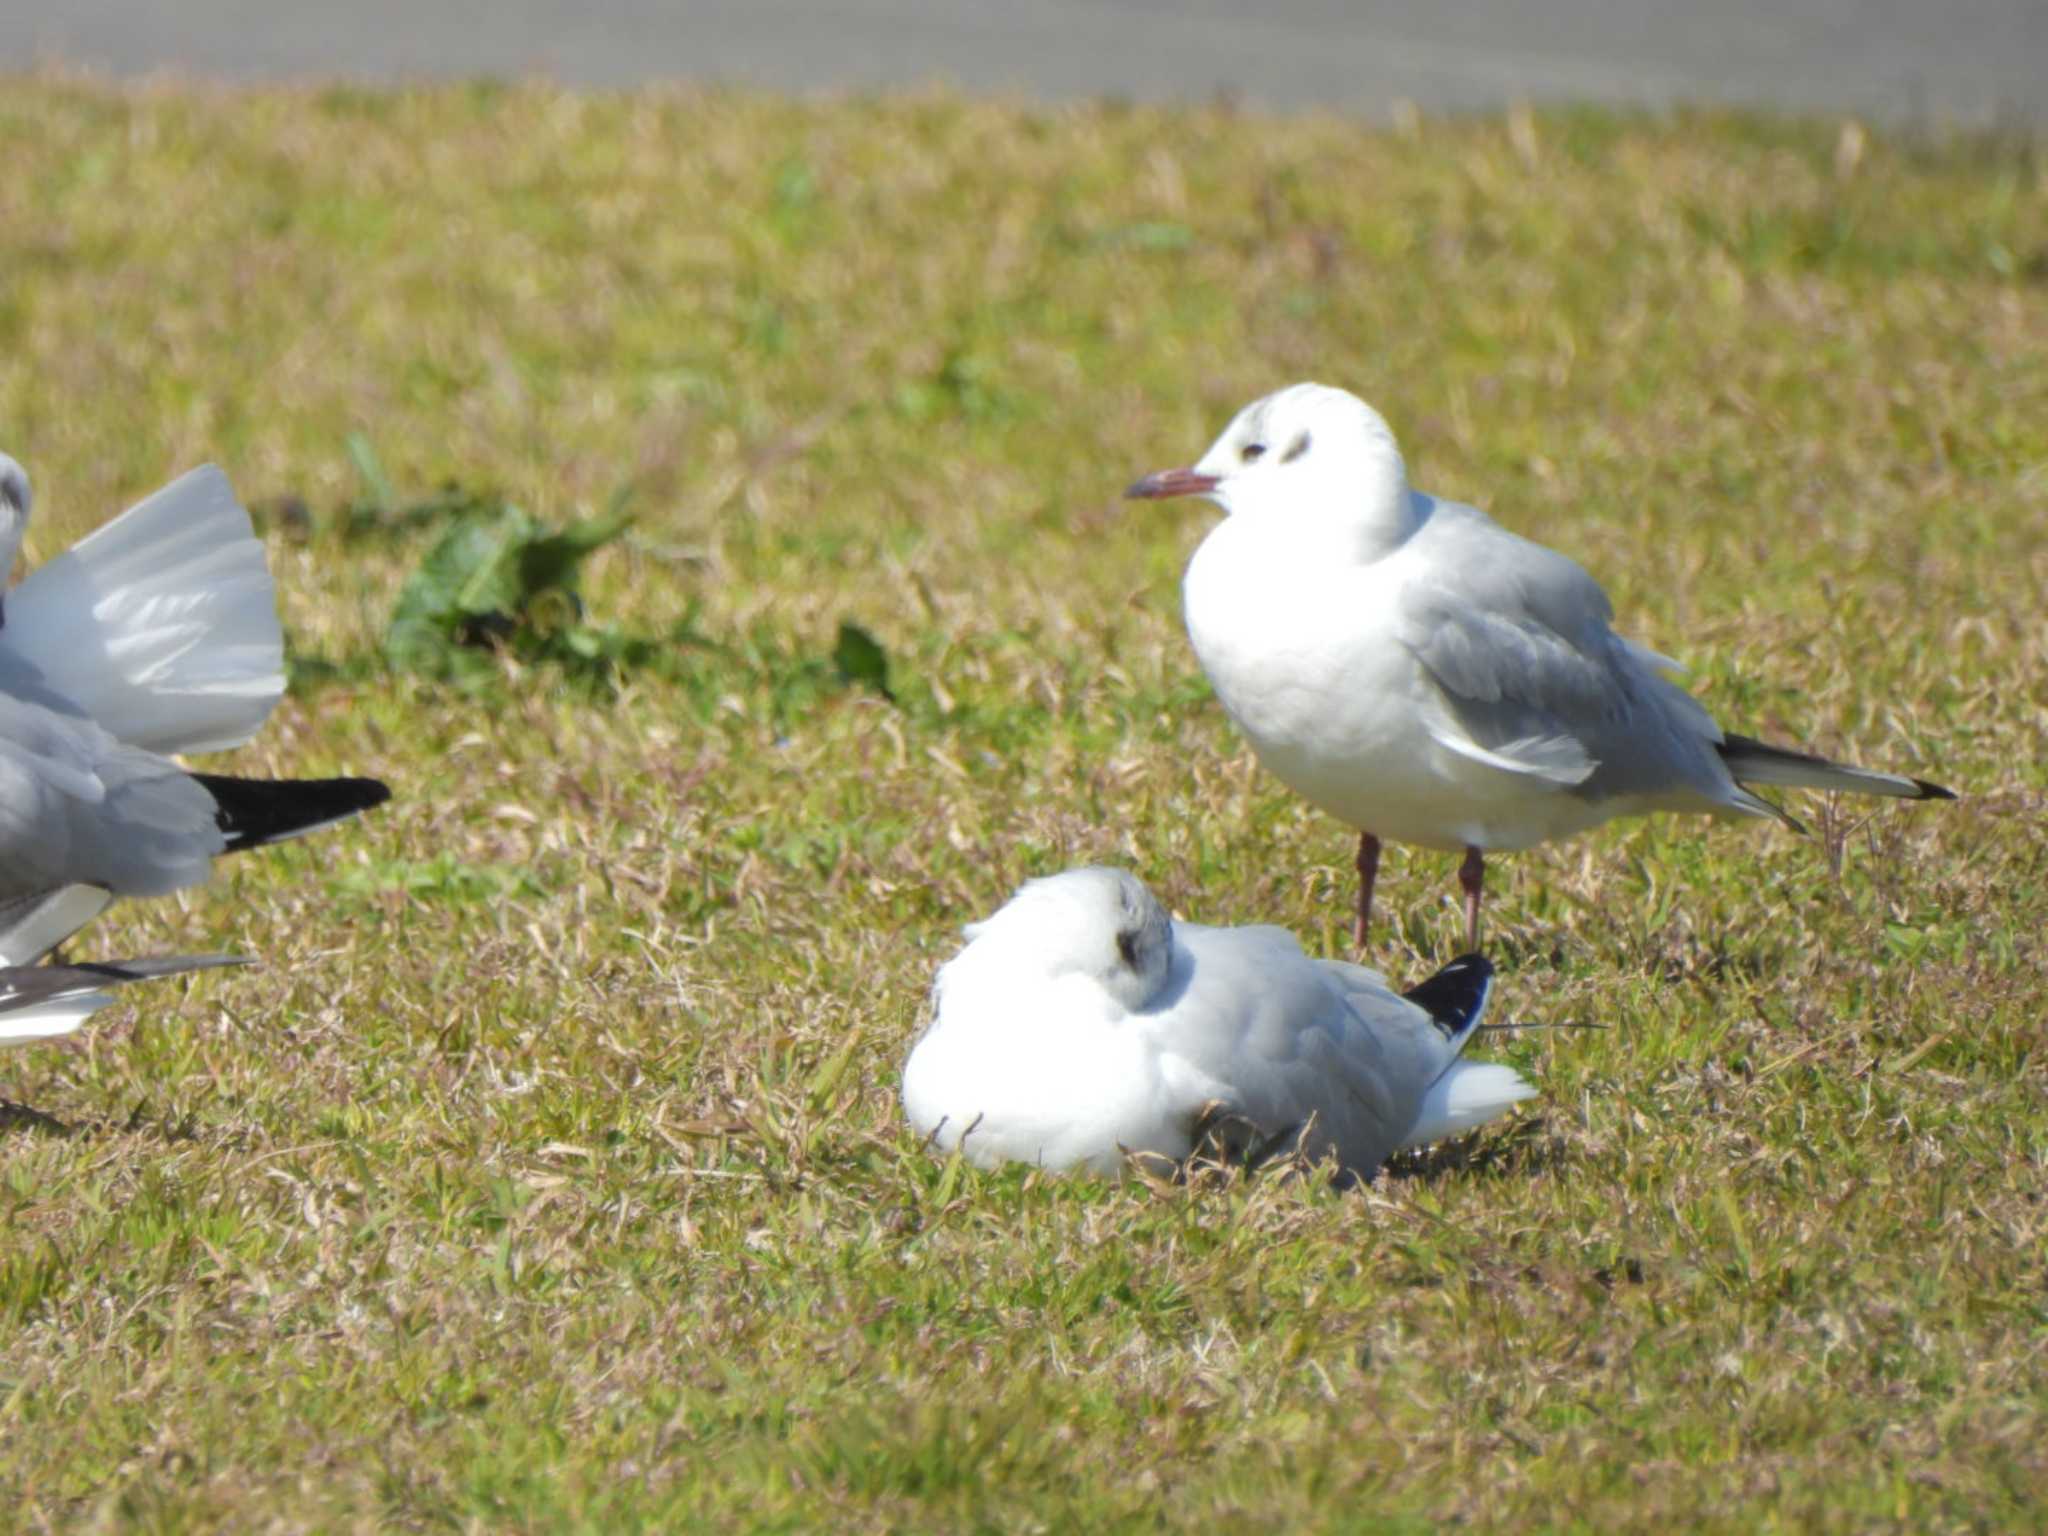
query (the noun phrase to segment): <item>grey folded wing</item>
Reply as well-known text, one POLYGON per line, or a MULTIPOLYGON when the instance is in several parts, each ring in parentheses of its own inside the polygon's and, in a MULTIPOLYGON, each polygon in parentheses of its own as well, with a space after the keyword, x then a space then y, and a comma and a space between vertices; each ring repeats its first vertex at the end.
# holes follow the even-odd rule
POLYGON ((1384 1139, 1390 1152, 1413 1123, 1424 1096, 1459 1052, 1426 1011, 1388 988, 1377 972, 1341 960, 1318 961, 1327 980, 1348 1009, 1342 1030, 1333 1031, 1333 1070, 1359 1104, 1371 1107, 1375 1140, 1384 1139))
POLYGON ((1295 1028, 1292 1054, 1284 1061, 1269 1058, 1271 1069, 1284 1076, 1291 1099, 1313 1119, 1302 1145, 1313 1156, 1332 1146, 1350 1171, 1368 1177, 1400 1144, 1414 1122, 1425 1093, 1440 1071, 1444 1042, 1423 1011, 1389 992, 1374 973, 1359 967, 1312 961, 1321 998, 1311 1022, 1295 1028))
POLYGON ((1660 674, 1676 665, 1616 634, 1611 627, 1612 605, 1591 577, 1570 560, 1493 527, 1449 523, 1426 567, 1429 574, 1404 589, 1397 633, 1441 694, 1441 709, 1429 727, 1438 744, 1475 760, 1596 798, 1621 795, 1658 795, 1683 786, 1717 797, 1722 781, 1711 752, 1721 733, 1697 702, 1660 674))

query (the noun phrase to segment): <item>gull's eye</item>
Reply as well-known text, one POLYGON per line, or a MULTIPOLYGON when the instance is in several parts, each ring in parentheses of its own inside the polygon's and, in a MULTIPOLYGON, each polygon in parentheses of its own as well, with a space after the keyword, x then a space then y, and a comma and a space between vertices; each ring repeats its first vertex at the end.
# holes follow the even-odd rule
POLYGON ((1240 451, 1241 460, 1247 464, 1255 463, 1266 454, 1266 447, 1263 443, 1253 442, 1243 446, 1240 451))

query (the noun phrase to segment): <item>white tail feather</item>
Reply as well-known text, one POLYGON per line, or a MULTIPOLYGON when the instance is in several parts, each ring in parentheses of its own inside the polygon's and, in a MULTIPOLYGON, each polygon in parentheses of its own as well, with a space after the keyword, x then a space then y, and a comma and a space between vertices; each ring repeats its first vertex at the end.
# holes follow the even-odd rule
POLYGON ((76 1031, 87 1017, 115 1000, 109 992, 93 992, 68 995, 0 1015, 0 1046, 27 1043, 67 1035, 76 1031))
POLYGON ((1410 1149, 1471 1130, 1503 1114, 1515 1104, 1536 1095, 1538 1090, 1511 1067, 1499 1063, 1458 1061, 1451 1064, 1426 1093, 1415 1125, 1401 1145, 1410 1149))
POLYGON ((284 690, 282 632, 264 549, 222 470, 208 464, 174 481, 33 571, 5 600, 4 644, 31 662, 55 690, 73 700, 111 734, 131 745, 163 753, 216 751, 244 743, 260 728, 284 690))

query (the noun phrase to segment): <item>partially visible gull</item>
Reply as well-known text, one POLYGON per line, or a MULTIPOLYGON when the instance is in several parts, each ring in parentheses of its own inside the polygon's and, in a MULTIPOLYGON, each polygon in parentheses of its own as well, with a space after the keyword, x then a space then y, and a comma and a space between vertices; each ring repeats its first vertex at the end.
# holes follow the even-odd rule
MULTIPOLYGON (((302 835, 388 800, 388 787, 371 778, 264 780, 187 771, 164 754, 220 750, 249 740, 284 691, 282 637, 262 544, 221 471, 208 465, 176 480, 35 570, 0 599, 0 906, 78 883, 103 887, 118 896, 153 896, 205 880, 214 855, 302 835)), ((30 487, 18 462, 0 454, 0 579, 13 567, 31 511, 30 487)))

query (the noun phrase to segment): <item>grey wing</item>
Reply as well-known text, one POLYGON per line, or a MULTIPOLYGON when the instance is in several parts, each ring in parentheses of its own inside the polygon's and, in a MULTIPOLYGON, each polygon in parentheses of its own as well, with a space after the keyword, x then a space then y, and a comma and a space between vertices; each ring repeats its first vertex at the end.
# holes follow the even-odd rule
POLYGON ((1215 928, 1182 923, 1175 928, 1175 961, 1161 1009, 1149 1017, 1160 1039, 1162 1071, 1172 1096, 1191 1110, 1213 1099, 1257 1124, 1269 1137, 1301 1124, 1315 1109, 1320 1070, 1304 1057, 1305 1025, 1324 1004, 1325 989, 1291 933, 1272 927, 1215 928))
POLYGON ((119 896, 157 895, 205 880, 212 860, 225 846, 213 798, 200 783, 166 758, 121 743, 91 721, 35 701, 0 694, 0 901, 44 894, 58 887, 78 884, 101 885, 119 896))
POLYGON ((1175 1051, 1191 1072, 1184 1091, 1190 1099, 1215 1098, 1271 1136, 1298 1133, 1304 1151, 1315 1157, 1334 1147, 1347 1169, 1368 1176, 1400 1142, 1414 1118, 1426 1081, 1400 1051, 1389 1052, 1365 1009, 1367 998, 1350 996, 1346 984, 1355 972, 1361 991, 1424 1017, 1388 991, 1373 973, 1349 966, 1341 976, 1302 953, 1292 936, 1274 928, 1203 930, 1184 924, 1178 933, 1195 966, 1176 1010, 1175 1051))
POLYGON ((1671 663, 1618 636, 1611 627, 1612 606, 1594 579, 1568 558, 1506 532, 1472 510, 1440 504, 1424 530, 1429 540, 1421 576, 1403 591, 1399 637, 1436 685, 1443 705, 1430 727, 1438 744, 1478 761, 1597 798, 1695 788, 1718 799, 1726 778, 1712 749, 1721 733, 1696 702, 1659 674, 1671 663))
POLYGON ((1595 723, 1613 717, 1613 703, 1594 665, 1568 641, 1541 626, 1471 609, 1446 592, 1404 594, 1402 640, 1436 685, 1443 703, 1430 722, 1431 735, 1443 746, 1487 765, 1569 786, 1585 782, 1599 764, 1588 747, 1595 723))
MULTIPOLYGON (((8 633, 6 639, 0 642, 0 696, 47 709, 58 715, 88 718, 84 710, 53 688, 39 668, 14 648, 12 633, 8 633)), ((11 621, 15 616, 10 605, 0 617, 11 621)))
POLYGON ((1320 961, 1327 983, 1346 1006, 1340 1027, 1330 1032, 1330 1069, 1360 1113, 1353 1131, 1362 1163, 1368 1156, 1375 1167, 1405 1142, 1430 1088, 1457 1054, 1426 1011, 1391 991, 1377 973, 1342 961, 1320 961))

